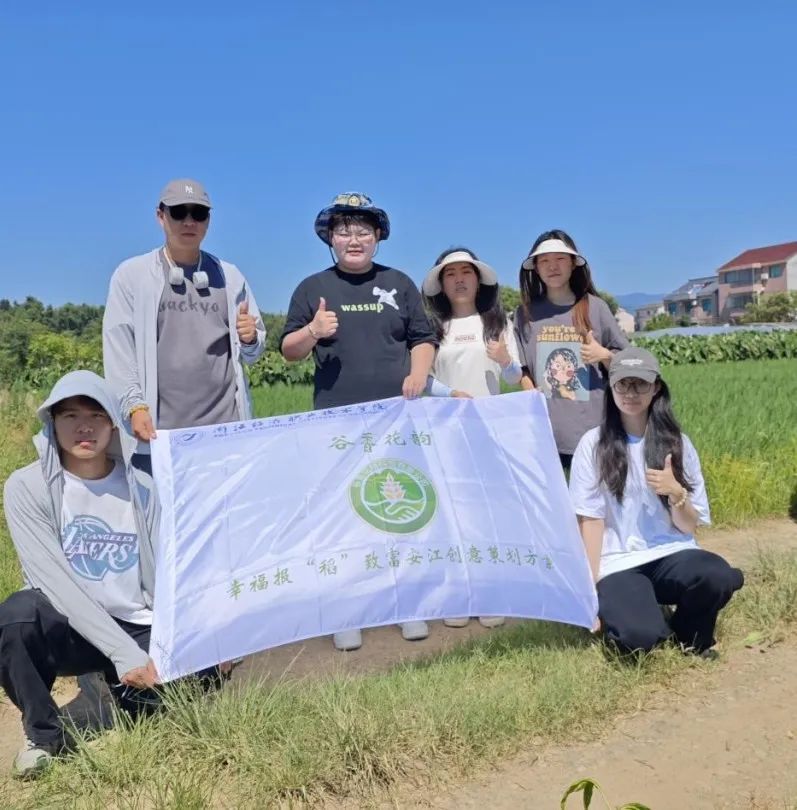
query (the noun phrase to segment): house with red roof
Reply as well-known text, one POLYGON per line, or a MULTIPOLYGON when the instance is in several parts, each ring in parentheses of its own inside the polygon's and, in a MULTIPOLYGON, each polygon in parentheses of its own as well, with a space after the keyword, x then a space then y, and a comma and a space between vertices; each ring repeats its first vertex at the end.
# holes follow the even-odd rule
POLYGON ((746 305, 757 301, 762 294, 767 294, 797 290, 797 241, 746 250, 723 265, 717 270, 718 282, 718 306, 720 319, 726 322, 738 319, 744 312, 746 305))

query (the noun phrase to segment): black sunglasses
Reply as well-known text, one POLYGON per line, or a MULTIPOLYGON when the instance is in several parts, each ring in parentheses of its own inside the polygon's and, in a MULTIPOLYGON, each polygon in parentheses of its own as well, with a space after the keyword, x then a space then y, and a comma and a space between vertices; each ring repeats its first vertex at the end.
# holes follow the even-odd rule
POLYGON ((193 221, 198 222, 205 222, 208 218, 211 210, 206 206, 187 204, 180 204, 172 206, 165 206, 168 211, 171 218, 176 221, 183 221, 190 215, 193 221))

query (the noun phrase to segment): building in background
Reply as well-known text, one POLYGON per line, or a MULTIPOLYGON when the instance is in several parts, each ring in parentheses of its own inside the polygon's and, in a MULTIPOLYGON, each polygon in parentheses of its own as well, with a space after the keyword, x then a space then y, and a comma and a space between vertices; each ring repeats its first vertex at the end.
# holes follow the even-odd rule
POLYGON ((797 290, 797 241, 747 250, 720 267, 718 271, 718 303, 720 319, 724 322, 737 320, 743 314, 747 304, 757 302, 760 295, 797 290))
POLYGON ((626 334, 632 334, 635 330, 635 319, 633 315, 620 306, 615 313, 615 317, 620 327, 626 334))
POLYGON ((665 312, 663 303, 659 301, 647 304, 635 309, 635 331, 643 331, 647 323, 655 316, 665 312))
POLYGON ((663 299, 664 311, 677 323, 681 325, 710 325, 718 322, 719 302, 718 281, 716 275, 691 279, 663 299))

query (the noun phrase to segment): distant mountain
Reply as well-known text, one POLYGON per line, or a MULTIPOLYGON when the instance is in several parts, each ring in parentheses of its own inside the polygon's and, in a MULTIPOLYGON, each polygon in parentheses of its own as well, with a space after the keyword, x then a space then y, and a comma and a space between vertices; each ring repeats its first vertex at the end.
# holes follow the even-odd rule
POLYGON ((619 305, 628 312, 632 313, 639 307, 662 300, 664 294, 632 293, 621 295, 614 295, 619 305))

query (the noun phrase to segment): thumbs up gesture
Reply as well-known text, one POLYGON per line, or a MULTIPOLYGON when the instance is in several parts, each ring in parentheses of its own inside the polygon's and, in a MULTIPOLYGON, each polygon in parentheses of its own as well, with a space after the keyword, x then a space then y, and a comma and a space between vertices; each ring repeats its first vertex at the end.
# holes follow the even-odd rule
POLYGON ((310 324, 310 334, 317 340, 331 337, 336 333, 338 326, 338 320, 335 311, 327 310, 325 298, 321 297, 319 301, 319 305, 315 315, 310 324))
POLYGON ((602 346, 596 339, 591 329, 583 340, 583 344, 581 347, 581 359, 585 364, 610 363, 612 356, 611 352, 602 346))
POLYGON ((499 364, 502 368, 506 368, 511 362, 511 358, 503 334, 498 340, 490 339, 486 344, 486 352, 489 359, 499 364))
POLYGON ((684 492, 684 488, 676 479, 672 467, 672 454, 667 454, 664 461, 664 466, 662 470, 646 468, 646 478, 648 486, 655 491, 657 495, 661 495, 666 496, 672 500, 676 501, 680 499, 684 492))
POLYGON ((236 328, 238 337, 241 342, 245 344, 252 344, 256 342, 257 337, 256 324, 256 320, 249 312, 249 306, 248 301, 244 300, 239 306, 236 321, 236 328))

